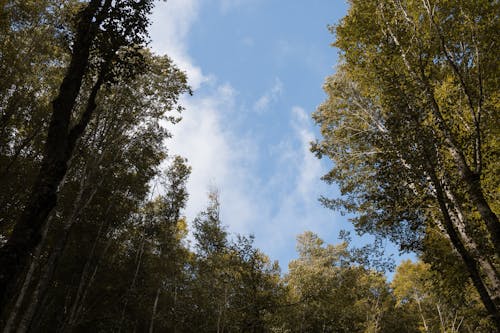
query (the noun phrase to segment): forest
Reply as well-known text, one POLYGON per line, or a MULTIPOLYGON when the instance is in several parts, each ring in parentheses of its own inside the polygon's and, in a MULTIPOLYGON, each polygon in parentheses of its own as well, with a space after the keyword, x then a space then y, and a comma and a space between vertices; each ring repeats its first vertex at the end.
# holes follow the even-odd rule
POLYGON ((183 115, 182 96, 194 94, 186 73, 168 56, 151 51, 149 31, 155 0, 0 0, 0 331, 5 332, 276 332, 445 333, 500 332, 500 143, 500 72, 500 2, 492 0, 348 0, 348 14, 329 28, 341 59, 323 85, 327 97, 311 116, 322 135, 311 144, 311 154, 332 164, 328 173, 313 175, 340 190, 341 196, 319 198, 324 207, 349 215, 356 233, 374 235, 376 242, 362 247, 354 245, 348 232, 342 232, 337 244, 330 244, 308 229, 296 237, 296 258, 287 263, 277 263, 255 245, 255 236, 233 233, 220 215, 224 204, 215 188, 206 195, 206 207, 191 221, 184 215, 189 196, 187 185, 192 169, 186 157, 169 154, 170 128, 177 126, 183 115), (398 245, 401 252, 414 253, 417 259, 395 264, 384 255, 380 240, 389 240, 398 245))

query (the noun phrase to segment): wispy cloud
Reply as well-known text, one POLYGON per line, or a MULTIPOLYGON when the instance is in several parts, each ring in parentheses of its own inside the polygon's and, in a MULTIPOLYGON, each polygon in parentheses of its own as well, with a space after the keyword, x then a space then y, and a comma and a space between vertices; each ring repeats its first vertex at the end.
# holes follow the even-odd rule
POLYGON ((309 152, 310 143, 314 138, 314 126, 307 111, 301 107, 295 105, 289 112, 289 136, 285 137, 278 145, 272 148, 277 165, 269 190, 269 195, 277 194, 273 199, 276 207, 268 209, 269 215, 265 216, 266 223, 256 239, 259 246, 281 259, 282 268, 286 271, 286 263, 294 256, 295 236, 307 230, 311 230, 319 234, 326 239, 336 239, 340 227, 340 216, 322 207, 317 199, 321 194, 328 192, 327 186, 319 179, 319 175, 326 173, 326 166, 309 152))
MULTIPOLYGON (((215 75, 206 73, 197 65, 188 53, 188 34, 192 24, 196 21, 202 0, 169 0, 168 3, 158 3, 154 12, 151 33, 153 41, 152 46, 156 52, 168 54, 187 74, 190 83, 196 91, 193 97, 185 96, 180 100, 185 109, 181 122, 169 128, 173 137, 167 144, 170 155, 176 154, 186 157, 192 168, 192 173, 187 185, 190 197, 186 211, 187 219, 192 219, 207 206, 207 192, 214 187, 219 189, 224 217, 231 217, 231 232, 247 233, 251 231, 248 227, 251 223, 255 206, 248 194, 255 183, 254 175, 248 170, 256 155, 255 143, 239 133, 234 133, 229 125, 232 119, 235 106, 235 98, 238 94, 230 83, 220 83, 215 75)), ((237 4, 227 2, 226 6, 232 6, 237 4)))
POLYGON ((323 174, 326 172, 325 168, 321 165, 321 161, 316 158, 310 151, 310 143, 316 138, 312 129, 311 118, 303 108, 296 106, 292 108, 292 123, 295 134, 300 141, 300 153, 297 155, 301 156, 299 169, 299 173, 297 181, 297 192, 301 194, 304 201, 313 199, 316 200, 317 196, 318 176, 323 174))
POLYGON ((172 58, 178 66, 188 74, 189 82, 193 89, 198 89, 202 83, 209 81, 212 78, 203 74, 201 68, 195 64, 188 53, 186 40, 192 25, 198 17, 200 6, 200 0, 171 0, 167 1, 157 1, 152 18, 153 23, 150 29, 153 50, 160 54, 166 54, 172 58))
POLYGON ((251 219, 250 212, 254 209, 248 205, 252 204, 247 194, 252 179, 247 167, 253 163, 256 154, 254 144, 243 137, 236 136, 226 124, 233 105, 235 92, 229 84, 217 86, 212 93, 201 97, 185 98, 182 102, 186 109, 186 115, 180 123, 172 127, 173 140, 168 145, 172 153, 179 154, 186 157, 193 169, 188 184, 190 199, 186 214, 191 219, 195 217, 197 213, 205 208, 207 203, 207 191, 213 187, 219 189, 224 216, 238 223, 230 227, 241 233, 250 231, 246 228, 246 222, 251 219))
POLYGON ((276 78, 272 87, 267 91, 254 103, 253 108, 255 111, 260 112, 267 110, 272 103, 277 101, 282 94, 284 87, 282 81, 278 78, 276 78))
MULTIPOLYGON (((229 225, 230 232, 255 233, 257 246, 274 258, 279 258, 284 266, 294 254, 295 236, 305 230, 312 230, 323 234, 339 231, 333 227, 331 213, 320 207, 316 197, 326 188, 318 178, 324 171, 322 164, 309 153, 309 143, 314 137, 313 126, 307 111, 298 106, 291 108, 283 123, 284 129, 280 143, 269 149, 267 145, 259 145, 259 136, 236 125, 239 120, 233 111, 243 108, 238 92, 230 82, 220 82, 216 75, 204 72, 191 57, 188 51, 188 36, 191 26, 197 19, 201 0, 170 0, 166 3, 159 3, 155 10, 154 23, 151 30, 154 51, 168 54, 186 71, 195 90, 194 97, 184 96, 180 102, 186 108, 182 121, 171 128, 173 137, 167 144, 171 155, 178 154, 187 158, 192 168, 192 174, 188 183, 190 197, 185 214, 190 220, 206 207, 208 190, 214 187, 220 191, 223 222, 229 225), (267 172, 266 176, 260 174, 264 165, 267 172)), ((277 77, 270 88, 257 99, 253 106, 254 111, 261 112, 277 104, 284 91, 284 83, 277 77)), ((227 6, 237 5, 228 1, 227 6)))

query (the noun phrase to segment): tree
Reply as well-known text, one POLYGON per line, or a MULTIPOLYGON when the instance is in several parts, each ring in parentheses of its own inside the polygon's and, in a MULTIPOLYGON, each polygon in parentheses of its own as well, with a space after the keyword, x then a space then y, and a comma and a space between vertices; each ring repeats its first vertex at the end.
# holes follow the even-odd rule
POLYGON ((208 331, 223 332, 228 322, 227 317, 231 294, 231 283, 234 277, 231 265, 231 256, 229 245, 228 234, 220 219, 220 204, 217 192, 213 191, 209 193, 209 203, 207 208, 196 217, 193 223, 193 234, 196 241, 196 257, 192 267, 195 278, 193 285, 194 300, 198 309, 192 310, 193 316, 192 322, 197 324, 192 330, 208 331))
POLYGON ((498 146, 495 142, 498 129, 498 97, 496 92, 498 61, 494 51, 498 36, 497 2, 483 1, 361 1, 353 0, 347 16, 336 26, 330 29, 337 35, 334 45, 341 49, 343 62, 335 75, 326 80, 325 89, 329 98, 315 113, 314 118, 321 127, 323 139, 312 146, 318 156, 325 155, 334 161, 334 168, 324 177, 325 181, 338 183, 344 198, 336 200, 322 198, 325 205, 334 208, 343 208, 358 215, 353 221, 358 231, 375 233, 389 237, 400 243, 403 249, 426 252, 431 249, 428 235, 438 231, 451 245, 456 257, 464 263, 470 277, 493 321, 500 329, 500 276, 498 272, 500 241, 500 224, 494 210, 499 207, 494 194, 498 186, 497 164, 498 146))
POLYGON ((231 295, 228 313, 228 331, 234 331, 255 333, 262 332, 266 332, 281 304, 284 294, 284 289, 280 280, 280 269, 277 262, 272 263, 268 257, 253 245, 253 236, 248 237, 238 236, 236 242, 231 245, 231 261, 233 269, 233 279, 231 287, 231 295))
MULTIPOLYGON (((101 272, 104 260, 102 250, 108 247, 116 248, 113 238, 127 222, 145 200, 150 190, 150 184, 157 175, 159 165, 165 157, 165 142, 170 134, 160 123, 178 122, 178 115, 172 112, 178 110, 177 100, 179 95, 188 90, 185 75, 176 68, 168 57, 158 57, 144 51, 146 70, 129 82, 121 82, 105 88, 98 99, 99 113, 89 124, 88 129, 79 142, 59 194, 60 198, 51 219, 48 235, 41 245, 40 253, 29 266, 34 273, 31 278, 26 278, 24 284, 33 285, 27 291, 25 303, 27 308, 23 307, 21 294, 17 299, 19 309, 10 311, 10 317, 16 318, 16 312, 20 312, 24 326, 39 327, 40 323, 32 318, 45 317, 44 324, 53 323, 52 316, 64 313, 59 306, 65 302, 71 302, 70 311, 58 320, 73 326, 83 319, 80 314, 87 303, 84 299, 95 296, 92 291, 88 291, 95 282, 95 270, 101 272), (43 306, 45 298, 59 299, 61 295, 61 303, 55 302, 52 307, 43 306), (60 295, 52 290, 56 285, 65 287, 67 294, 60 295)), ((166 182, 174 181, 175 173, 182 173, 185 181, 187 166, 182 167, 182 159, 176 157, 178 171, 169 171, 166 182)), ((173 187, 169 186, 168 195, 179 202, 182 196, 172 194, 173 187)), ((179 214, 180 205, 175 212, 175 205, 171 203, 168 214, 179 214)), ((177 186, 181 186, 183 181, 176 181, 177 186)))
POLYGON ((398 267, 391 285, 397 301, 397 308, 403 309, 405 313, 413 314, 416 325, 420 331, 427 332, 495 332, 494 328, 481 320, 484 316, 477 293, 469 283, 452 286, 439 283, 440 276, 431 270, 431 266, 420 261, 415 263, 408 260, 401 263, 398 267))
POLYGON ((124 0, 120 1, 102 0, 92 0, 79 11, 73 40, 71 56, 67 71, 59 88, 59 92, 52 102, 52 113, 39 172, 36 178, 28 200, 7 242, 0 250, 0 265, 3 269, 0 275, 0 313, 4 310, 9 294, 14 288, 29 261, 30 254, 40 242, 41 232, 49 214, 56 205, 58 188, 65 175, 76 144, 83 134, 97 107, 96 98, 102 86, 113 83, 123 78, 132 77, 140 68, 142 57, 139 51, 146 43, 148 21, 147 17, 152 7, 152 1, 148 0, 138 1, 124 0), (75 108, 79 98, 85 100, 82 114, 75 114, 75 108), (81 87, 86 84, 91 87, 87 96, 81 96, 81 87))
MULTIPOLYGON (((290 291, 290 305, 286 310, 285 318, 286 328, 293 332, 390 332, 394 327, 390 325, 390 316, 393 306, 393 299, 384 277, 379 273, 356 264, 357 260, 347 248, 348 244, 344 243, 337 245, 325 245, 322 239, 312 232, 305 232, 297 237, 297 247, 299 258, 290 262, 289 267, 289 274, 284 278, 290 291)), ((397 331, 404 332, 402 322, 397 327, 397 331)))
MULTIPOLYGON (((24 324, 25 314, 15 329, 21 333, 27 324, 33 330, 49 331, 130 330, 134 327, 147 331, 149 327, 166 328, 177 319, 170 314, 178 290, 182 290, 184 275, 189 253, 184 243, 187 232, 187 226, 181 214, 187 196, 185 185, 190 169, 182 158, 175 157, 164 177, 165 194, 149 201, 145 198, 146 192, 142 189, 152 180, 143 176, 149 172, 136 172, 150 153, 147 141, 142 141, 142 148, 124 152, 123 156, 127 163, 120 159, 113 173, 106 178, 106 186, 100 187, 95 198, 82 213, 78 220, 72 227, 55 273, 49 280, 47 291, 29 322, 24 324), (167 322, 165 326, 163 317, 167 322)), ((59 242, 61 231, 58 227, 50 233, 47 246, 51 251, 50 244, 59 242)), ((53 221, 64 228, 68 220, 64 219, 66 212, 61 212, 64 221, 53 221)), ((47 264, 42 261, 39 270, 44 271, 47 264)), ((25 307, 30 310, 33 300, 33 296, 25 307)))
POLYGON ((50 103, 63 76, 63 70, 67 60, 68 42, 65 37, 65 29, 57 28, 70 26, 70 19, 76 6, 72 1, 47 1, 18 2, 10 1, 2 7, 0 42, 0 75, 3 79, 0 85, 0 162, 0 180, 2 187, 0 194, 0 228, 5 236, 13 226, 23 208, 23 204, 27 201, 27 191, 23 189, 35 179, 42 153, 44 140, 49 118, 50 103))
POLYGON ((253 245, 253 237, 237 236, 235 242, 231 240, 220 218, 220 203, 216 192, 210 192, 209 197, 209 204, 206 210, 200 213, 195 220, 193 233, 196 241, 196 253, 191 267, 193 279, 187 287, 187 292, 191 297, 189 306, 187 310, 186 331, 195 332, 201 331, 214 332, 265 332, 271 327, 275 317, 275 313, 283 297, 284 290, 280 281, 280 271, 277 262, 272 263, 269 258, 253 245))

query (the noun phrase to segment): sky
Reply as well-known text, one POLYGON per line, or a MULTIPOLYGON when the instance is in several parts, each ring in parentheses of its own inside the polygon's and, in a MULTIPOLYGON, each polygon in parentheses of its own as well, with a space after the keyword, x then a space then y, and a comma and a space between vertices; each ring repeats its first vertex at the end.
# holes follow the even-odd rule
MULTIPOLYGON (((282 269, 286 272, 288 262, 297 256, 295 250, 296 236, 306 230, 313 231, 329 244, 339 243, 338 235, 340 230, 353 230, 346 217, 321 206, 318 199, 321 195, 335 197, 339 195, 335 186, 327 185, 319 179, 331 168, 331 161, 317 159, 309 150, 310 142, 321 136, 310 115, 327 98, 322 89, 326 77, 333 74, 338 60, 338 51, 330 45, 335 38, 327 28, 346 14, 347 6, 344 1, 321 0, 299 1, 265 0, 170 0, 157 2, 153 13, 151 29, 152 49, 159 54, 167 54, 186 73, 194 94, 180 98, 185 109, 182 121, 171 128, 173 136, 167 143, 170 155, 180 155, 187 158, 193 172, 187 185, 190 196, 185 214, 190 221, 208 205, 207 193, 215 188, 220 194, 222 224, 227 226, 229 232, 255 236, 255 245, 273 260, 278 260, 282 269)), ((353 246, 361 246, 373 240, 368 236, 358 237, 353 233, 353 246)), ((396 246, 386 243, 387 252, 397 255, 396 246)))

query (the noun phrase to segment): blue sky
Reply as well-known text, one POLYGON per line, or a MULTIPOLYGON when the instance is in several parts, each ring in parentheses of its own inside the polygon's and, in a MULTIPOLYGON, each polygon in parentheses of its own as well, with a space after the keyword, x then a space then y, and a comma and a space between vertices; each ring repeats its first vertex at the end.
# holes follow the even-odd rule
MULTIPOLYGON (((207 205, 207 191, 214 188, 218 189, 222 206, 222 220, 231 233, 254 234, 257 246, 274 260, 279 260, 282 269, 286 271, 288 262, 296 256, 295 241, 297 235, 307 230, 313 231, 327 242, 337 243, 340 229, 353 230, 346 218, 319 205, 319 195, 338 196, 336 189, 323 183, 320 178, 330 167, 329 160, 319 161, 309 151, 309 142, 320 136, 309 115, 326 99, 322 86, 325 78, 333 73, 338 58, 336 50, 329 45, 334 41, 326 26, 336 23, 346 13, 347 5, 342 1, 321 0, 301 1, 257 0, 169 0, 158 3, 154 11, 151 33, 153 50, 160 54, 168 54, 187 73, 194 92, 194 96, 184 96, 181 102, 186 109, 181 122, 172 128, 173 138, 167 144, 171 153, 187 157, 193 170, 188 186, 190 194, 186 215, 190 221, 207 205)), ((370 237, 354 237, 354 245, 360 245, 370 241, 370 237)), ((393 245, 387 244, 389 252, 396 252, 393 245)))

